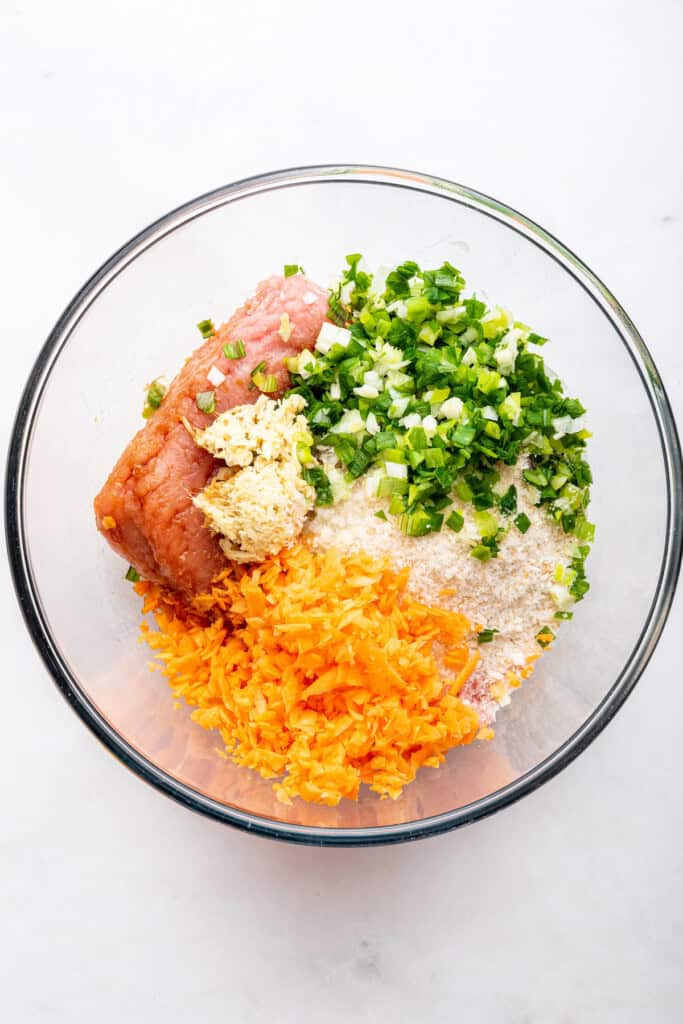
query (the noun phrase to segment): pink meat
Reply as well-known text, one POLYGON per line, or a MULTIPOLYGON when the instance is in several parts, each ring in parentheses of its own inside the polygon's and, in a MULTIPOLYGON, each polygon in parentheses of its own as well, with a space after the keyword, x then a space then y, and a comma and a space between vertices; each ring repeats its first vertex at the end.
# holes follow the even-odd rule
POLYGON ((246 302, 218 332, 199 347, 173 381, 161 406, 127 446, 94 502, 97 527, 113 548, 145 577, 187 594, 203 591, 226 563, 218 542, 205 525, 203 515, 192 503, 192 497, 205 486, 215 467, 214 458, 196 446, 183 425, 183 417, 196 427, 205 428, 214 418, 197 409, 196 393, 215 389, 217 414, 237 405, 255 402, 260 392, 250 387, 250 371, 263 360, 269 372, 277 377, 281 393, 290 382, 282 360, 314 345, 327 311, 327 293, 300 275, 287 278, 273 276, 258 286, 255 296, 246 302), (243 340, 247 357, 239 360, 227 360, 222 353, 225 342, 243 340), (278 334, 283 313, 287 313, 294 330, 286 343, 278 334), (227 377, 217 389, 208 381, 207 375, 213 364, 227 377))

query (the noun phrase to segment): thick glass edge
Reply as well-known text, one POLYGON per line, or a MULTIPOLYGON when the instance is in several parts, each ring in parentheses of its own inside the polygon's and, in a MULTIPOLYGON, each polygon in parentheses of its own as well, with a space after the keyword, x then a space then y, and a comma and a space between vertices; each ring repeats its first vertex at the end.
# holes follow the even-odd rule
POLYGON ((656 646, 672 602, 680 566, 683 537, 683 464, 675 421, 658 371, 635 325, 602 281, 572 252, 546 230, 505 204, 467 187, 429 175, 391 167, 333 164, 288 169, 244 179, 197 197, 155 221, 119 249, 89 279, 66 308, 40 352, 21 397, 11 437, 6 466, 5 497, 5 532, 10 566, 20 608, 36 647, 60 691, 96 737, 130 769, 149 783, 190 808, 227 824, 272 838, 313 845, 362 846, 414 840, 461 827, 499 810, 539 787, 568 765, 606 726, 636 684, 656 646), (622 672, 593 713, 559 749, 515 782, 470 805, 413 823, 365 829, 336 829, 291 825, 251 815, 211 800, 154 766, 119 736, 93 707, 69 672, 51 641, 32 580, 23 531, 21 507, 26 459, 42 392, 54 362, 73 329, 100 292, 135 258, 177 227, 220 206, 263 191, 328 181, 351 181, 408 188, 451 199, 481 211, 525 236, 563 266, 603 311, 618 332, 643 381, 658 428, 667 481, 667 525, 665 546, 656 595, 641 633, 622 672))

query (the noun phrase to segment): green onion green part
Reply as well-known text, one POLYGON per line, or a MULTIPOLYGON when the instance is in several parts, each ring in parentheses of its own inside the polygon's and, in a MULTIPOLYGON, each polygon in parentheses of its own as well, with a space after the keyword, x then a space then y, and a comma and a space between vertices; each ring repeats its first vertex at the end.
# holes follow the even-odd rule
POLYGON ((445 524, 447 527, 455 532, 459 532, 462 530, 465 521, 463 515, 459 512, 455 510, 449 514, 445 520, 445 524))
POLYGON ((214 414, 216 407, 215 396, 215 392, 214 390, 202 392, 196 394, 196 404, 199 410, 208 414, 214 414))
POLYGON ((208 338, 215 334, 215 328, 212 319, 205 319, 197 324, 197 327, 204 339, 208 338))
POLYGON ((159 408, 167 391, 167 387, 157 378, 150 386, 147 393, 147 402, 151 407, 155 409, 159 408))
POLYGON ((543 648, 548 648, 555 638, 555 635, 549 626, 543 626, 539 632, 537 633, 535 638, 538 644, 543 648))
POLYGON ((146 396, 146 400, 142 414, 144 419, 149 419, 160 406, 168 390, 168 386, 161 378, 157 378, 149 387, 146 396))
POLYGON ((263 393, 272 393, 278 389, 278 382, 276 377, 271 374, 265 374, 261 372, 257 372, 252 375, 253 385, 263 393))
POLYGON ((518 530, 523 534, 527 532, 531 524, 529 517, 523 512, 518 515, 514 518, 514 523, 518 530))
POLYGON ((302 472, 305 480, 309 485, 313 486, 316 492, 316 504, 319 506, 328 506, 333 504, 333 498, 331 486, 329 479, 324 471, 321 467, 316 466, 312 467, 304 467, 302 472))
POLYGON ((243 359, 246 355, 246 351, 244 343, 242 339, 237 339, 236 341, 225 344, 223 348, 223 355, 229 359, 243 359))

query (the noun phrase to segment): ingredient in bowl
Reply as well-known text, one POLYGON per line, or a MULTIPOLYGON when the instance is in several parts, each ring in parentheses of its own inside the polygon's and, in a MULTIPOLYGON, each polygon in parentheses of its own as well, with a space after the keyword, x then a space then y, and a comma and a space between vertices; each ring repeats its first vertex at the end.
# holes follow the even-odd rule
POLYGON ((463 613, 485 639, 478 645, 482 659, 459 695, 476 709, 483 723, 490 724, 511 690, 516 688, 542 650, 535 636, 552 620, 568 594, 554 591, 558 569, 569 573, 577 539, 564 533, 542 508, 535 505, 536 491, 523 481, 524 462, 515 467, 503 467, 496 490, 504 493, 511 485, 516 485, 518 507, 526 511, 532 527, 524 534, 514 527, 501 539, 498 557, 483 562, 470 556, 471 545, 478 535, 477 513, 470 504, 460 503, 463 525, 457 533, 448 528, 421 538, 401 534, 389 520, 376 516, 384 503, 374 495, 374 479, 370 476, 355 482, 346 498, 328 508, 319 508, 307 523, 303 534, 317 552, 333 547, 347 554, 370 550, 376 557, 389 556, 396 569, 410 568, 409 588, 414 597, 428 605, 436 605, 463 613))
POLYGON ((263 395, 252 405, 238 406, 221 414, 203 432, 186 425, 195 443, 226 464, 192 501, 204 513, 209 528, 221 537, 220 544, 225 556, 236 562, 261 561, 293 543, 301 533, 306 516, 315 505, 315 490, 304 480, 297 452, 298 444, 310 445, 312 440, 305 417, 298 415, 306 405, 301 396, 293 395, 278 402, 263 395))
POLYGON ((313 345, 327 311, 327 293, 300 275, 288 277, 272 277, 260 284, 254 297, 245 303, 226 324, 209 336, 176 376, 153 415, 124 451, 95 501, 96 523, 112 547, 144 577, 187 594, 207 589, 215 576, 225 567, 225 557, 215 536, 206 528, 202 512, 191 502, 214 472, 215 462, 211 454, 197 447, 182 422, 186 420, 195 428, 204 429, 212 418, 197 407, 197 395, 213 390, 215 409, 219 414, 232 407, 256 401, 260 392, 254 390, 243 360, 227 358, 222 349, 241 340, 248 355, 249 367, 265 361, 281 392, 290 382, 282 361, 313 345), (281 317, 286 312, 294 329, 286 343, 279 333, 281 317), (213 366, 226 376, 220 386, 211 387, 208 376, 213 366))
POLYGON ((472 742, 479 730, 478 714, 457 696, 480 657, 475 644, 467 645, 471 627, 462 615, 418 603, 406 592, 409 571, 393 572, 388 561, 361 554, 343 556, 333 550, 320 555, 300 544, 257 566, 228 569, 214 584, 211 592, 196 599, 192 610, 157 586, 142 582, 135 586, 145 597, 145 611, 154 612, 159 631, 143 626, 144 634, 176 696, 197 708, 192 718, 205 728, 219 730, 232 760, 258 771, 265 778, 283 777, 274 787, 279 799, 288 804, 294 796, 335 806, 342 797, 356 799, 361 782, 381 795, 396 798, 422 766, 438 766, 450 748, 472 742), (440 673, 433 651, 435 641, 443 645, 448 675, 440 673))
POLYGON ((471 544, 471 554, 482 562, 496 556, 507 518, 515 511, 515 492, 495 493, 500 464, 515 465, 525 452, 530 458, 523 479, 537 490, 537 500, 565 532, 584 542, 593 540, 593 525, 586 519, 591 471, 583 456, 589 434, 583 422, 584 408, 578 400, 565 395, 562 384, 535 349, 547 341, 500 307, 490 309, 474 295, 465 298, 462 274, 447 262, 435 270, 422 270, 416 262, 405 261, 376 284, 372 274, 362 270, 359 253, 347 257, 348 268, 330 298, 330 314, 338 326, 323 324, 313 353, 306 351, 288 361, 294 390, 306 398, 308 422, 316 438, 315 456, 332 451, 348 483, 375 467, 381 471, 376 494, 388 500, 386 512, 408 536, 421 536, 441 530, 454 494, 481 514, 481 528, 471 544))
POLYGON ((168 383, 163 376, 154 380, 147 389, 145 405, 142 412, 143 418, 148 419, 153 415, 160 406, 165 396, 168 389, 168 383))
POLYGON ((262 394, 254 403, 236 406, 217 416, 209 426, 202 430, 195 429, 189 423, 185 424, 196 444, 230 467, 243 468, 253 465, 258 466, 276 461, 289 460, 296 455, 296 445, 299 441, 310 444, 312 440, 305 417, 300 415, 305 407, 305 401, 299 396, 293 395, 278 402, 262 394))
POLYGON ((569 396, 536 349, 547 341, 502 310, 465 295, 463 277, 448 263, 429 271, 410 261, 376 277, 363 270, 360 255, 351 255, 339 285, 325 298, 293 264, 258 288, 257 296, 217 331, 211 319, 197 325, 206 341, 168 389, 157 379, 147 390, 148 425, 134 438, 96 502, 99 527, 131 562, 127 575, 156 617, 157 630, 141 627, 176 695, 195 708, 193 718, 206 729, 218 729, 233 760, 273 779, 279 800, 306 799, 334 805, 342 798, 356 798, 362 783, 394 799, 422 765, 438 765, 451 747, 492 736, 494 719, 589 588, 584 569, 594 529, 586 517, 592 473, 584 457, 588 437, 581 402, 569 396))

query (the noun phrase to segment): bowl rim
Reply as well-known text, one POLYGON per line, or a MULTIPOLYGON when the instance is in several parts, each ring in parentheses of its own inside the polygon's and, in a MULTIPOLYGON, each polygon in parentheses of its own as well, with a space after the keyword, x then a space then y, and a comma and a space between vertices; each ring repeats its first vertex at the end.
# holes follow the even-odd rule
POLYGON ((187 807, 223 823, 270 838, 321 846, 368 846, 414 840, 443 833, 481 819, 527 795, 565 768, 597 737, 631 693, 651 657, 669 614, 680 569, 683 541, 683 463, 676 424, 661 378, 638 330, 619 302, 583 261, 540 225, 498 200, 460 184, 420 172, 385 166, 354 164, 325 164, 290 168, 248 177, 204 193, 158 218, 120 247, 86 282, 64 310, 38 354, 21 397, 11 435, 5 477, 5 539, 15 591, 26 625, 40 656, 63 696, 96 737, 126 766, 145 781, 187 807), (646 391, 658 431, 667 487, 667 513, 665 541, 656 592, 639 636, 619 675, 596 707, 572 736, 531 770, 503 788, 460 808, 403 824, 362 828, 336 828, 290 824, 237 809, 202 794, 152 763, 114 730, 73 677, 51 636, 31 568, 23 517, 25 473, 33 429, 50 372, 76 326, 100 293, 143 252, 186 223, 234 201, 281 188, 340 182, 350 182, 402 188, 434 195, 473 208, 503 224, 537 246, 569 273, 609 320, 630 355, 646 391))

